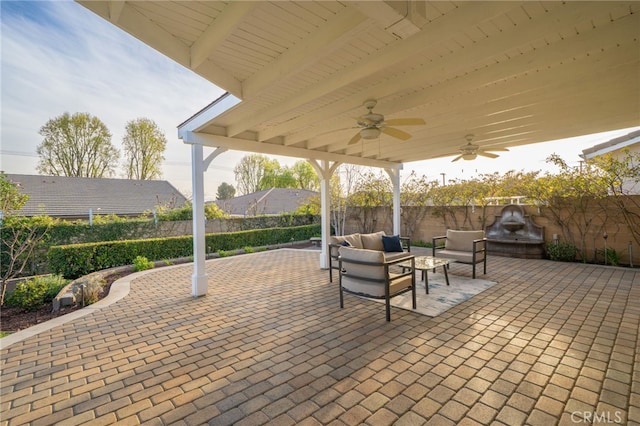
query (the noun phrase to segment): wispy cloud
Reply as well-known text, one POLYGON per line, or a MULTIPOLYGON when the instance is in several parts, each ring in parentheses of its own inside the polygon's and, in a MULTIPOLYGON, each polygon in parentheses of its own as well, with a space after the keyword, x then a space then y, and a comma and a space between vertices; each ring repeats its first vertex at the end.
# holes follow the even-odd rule
MULTIPOLYGON (((165 133, 169 142, 165 156, 164 177, 186 192, 190 189, 190 150, 177 137, 177 125, 222 94, 221 90, 73 2, 6 2, 2 1, 2 170, 15 173, 35 173, 35 151, 42 139, 38 131, 48 120, 64 113, 87 112, 100 118, 112 132, 112 142, 120 149, 125 126, 128 121, 142 117, 153 119, 165 133)), ((221 181, 234 182, 228 160, 226 166, 217 170, 225 176, 211 176, 218 185, 221 181)), ((217 185, 208 185, 208 193, 215 192, 217 185)))

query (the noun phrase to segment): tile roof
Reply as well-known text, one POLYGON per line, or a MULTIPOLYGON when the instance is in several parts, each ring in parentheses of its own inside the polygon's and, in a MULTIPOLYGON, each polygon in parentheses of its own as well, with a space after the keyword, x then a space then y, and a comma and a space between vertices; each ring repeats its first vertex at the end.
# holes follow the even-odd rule
POLYGON ((183 206, 187 199, 172 185, 168 181, 158 180, 137 180, 106 178, 81 178, 77 177, 6 174, 8 179, 19 186, 21 192, 30 196, 28 201, 20 213, 29 216, 44 214, 54 217, 74 218, 79 217, 88 217, 90 208, 96 214, 137 215, 153 210, 157 205, 183 206))
POLYGON ((592 147, 583 150, 582 158, 588 160, 594 157, 601 155, 640 143, 640 130, 638 130, 627 134, 596 145, 592 147))
POLYGON ((218 200, 214 202, 228 214, 233 215, 247 216, 266 215, 273 215, 293 212, 299 208, 301 204, 306 203, 310 197, 317 196, 317 192, 302 189, 284 188, 273 188, 225 200, 218 200))

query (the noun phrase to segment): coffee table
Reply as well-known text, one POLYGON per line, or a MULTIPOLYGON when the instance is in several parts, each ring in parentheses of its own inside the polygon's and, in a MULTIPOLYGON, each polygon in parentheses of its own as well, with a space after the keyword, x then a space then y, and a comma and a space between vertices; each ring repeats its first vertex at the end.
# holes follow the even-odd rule
MULTIPOLYGON (((428 270, 430 269, 434 270, 438 267, 442 267, 447 285, 449 285, 449 281, 447 269, 450 262, 454 262, 456 260, 451 259, 429 256, 419 256, 415 258, 415 270, 419 270, 422 271, 422 278, 425 282, 426 294, 430 293, 429 292, 428 285, 428 270)), ((410 266, 409 262, 404 262, 399 264, 403 269, 403 271, 410 266)))

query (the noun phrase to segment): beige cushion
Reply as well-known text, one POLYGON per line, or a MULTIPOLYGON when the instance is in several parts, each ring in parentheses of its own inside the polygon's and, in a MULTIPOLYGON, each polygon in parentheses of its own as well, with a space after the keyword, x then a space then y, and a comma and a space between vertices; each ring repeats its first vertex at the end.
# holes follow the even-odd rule
POLYGON ((353 260, 361 262, 378 263, 379 266, 366 265, 342 262, 342 267, 349 274, 355 275, 359 277, 375 279, 385 279, 384 260, 384 253, 379 251, 362 249, 357 249, 346 247, 340 247, 339 249, 340 257, 346 260, 353 260))
MULTIPOLYGON (((359 232, 354 234, 352 234, 341 236, 330 236, 330 244, 336 244, 340 245, 344 241, 348 241, 351 247, 358 248, 363 248, 359 232)), ((337 248, 331 247, 330 255, 334 258, 337 258, 339 254, 337 248)))
POLYGON ((484 238, 484 231, 481 230, 477 231, 465 231, 447 230, 446 237, 445 250, 473 252, 473 240, 480 239, 484 238))
POLYGON ((362 234, 360 235, 362 243, 362 248, 370 250, 374 250, 383 251, 384 249, 382 241, 382 236, 386 234, 383 230, 378 232, 369 234, 362 234))
POLYGON ((330 242, 334 244, 340 244, 344 241, 348 241, 352 247, 357 248, 363 248, 361 237, 360 233, 351 234, 342 236, 330 236, 330 242))
MULTIPOLYGON (((452 259, 458 262, 470 264, 473 262, 473 252, 471 251, 440 250, 435 252, 437 257, 452 259)), ((485 253, 483 252, 477 252, 476 255, 476 263, 483 261, 485 253)))
POLYGON ((380 263, 384 263, 385 259, 384 253, 376 250, 360 249, 349 247, 339 247, 339 253, 342 258, 361 262, 380 263))

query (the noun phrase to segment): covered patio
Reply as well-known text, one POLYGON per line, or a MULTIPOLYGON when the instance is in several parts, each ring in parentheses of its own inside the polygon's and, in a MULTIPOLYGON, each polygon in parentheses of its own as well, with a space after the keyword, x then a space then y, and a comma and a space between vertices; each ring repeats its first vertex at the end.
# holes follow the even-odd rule
MULTIPOLYGON (((640 424, 640 378, 636 367, 640 364, 640 274, 637 270, 572 263, 490 257, 487 278, 499 284, 434 318, 394 308, 391 324, 385 321, 382 305, 347 294, 343 311, 339 308, 337 284, 329 284, 326 272, 317 268, 317 251, 286 249, 207 261, 207 269, 216 279, 207 298, 192 298, 188 293, 191 267, 186 265, 147 271, 130 279, 130 293, 117 302, 9 345, 1 341, 1 420, 4 425, 88 424, 333 425, 467 425, 640 424)), ((468 275, 470 269, 453 264, 452 274, 468 275)))
MULTIPOLYGON (((327 272, 318 268, 319 251, 280 250, 204 262, 202 217, 194 217, 195 264, 150 271, 130 279, 130 291, 123 299, 83 316, 2 347, 1 421, 6 425, 39 424, 331 424, 536 425, 590 423, 640 424, 640 305, 640 273, 635 270, 573 263, 490 257, 487 278, 499 284, 434 318, 396 309, 387 324, 379 304, 346 295, 345 309, 339 309, 337 285, 329 285, 327 272)), ((640 103, 639 2, 195 2, 81 1, 77 2, 220 87, 229 93, 180 125, 180 135, 193 152, 194 212, 201 212, 204 173, 227 149, 308 158, 322 178, 323 240, 329 235, 328 179, 339 164, 350 163, 384 168, 394 183, 394 232, 399 233, 399 175, 404 163, 460 154, 468 133, 479 148, 492 150, 639 125, 640 103), (398 126, 410 139, 382 124, 420 118, 425 125, 398 126), (374 112, 385 116, 382 122, 365 118, 364 101, 377 100, 374 112)), ((469 275, 469 269, 452 265, 452 274, 469 275)))
POLYGON ((204 264, 204 173, 222 160, 227 149, 304 158, 312 164, 321 180, 322 223, 321 268, 328 265, 327 243, 329 234, 329 180, 339 165, 349 163, 386 169, 393 185, 393 234, 402 234, 400 219, 400 174, 405 163, 449 156, 469 160, 518 146, 640 125, 640 50, 639 46, 640 4, 634 1, 580 2, 483 1, 461 2, 395 1, 240 1, 236 2, 216 1, 81 1, 77 3, 228 92, 180 125, 178 135, 191 148, 194 216, 194 269, 191 292, 195 296, 207 295, 208 281, 204 264))

